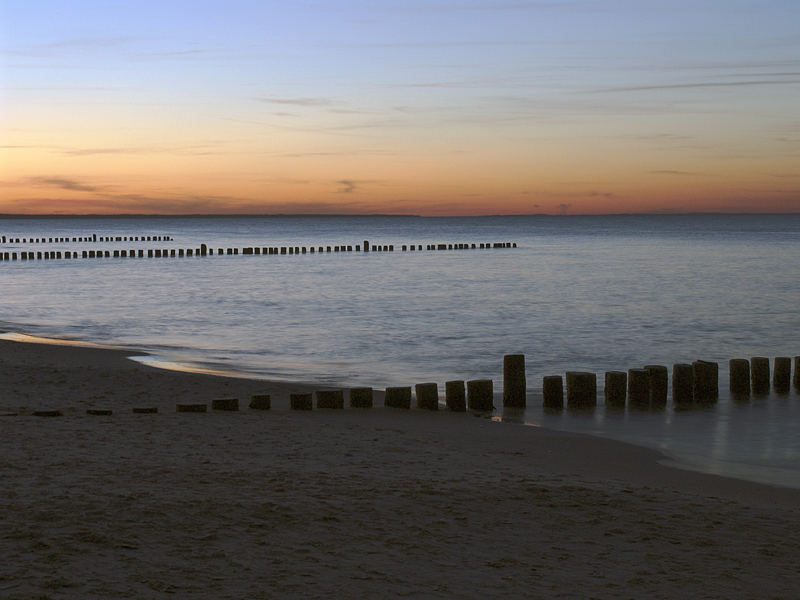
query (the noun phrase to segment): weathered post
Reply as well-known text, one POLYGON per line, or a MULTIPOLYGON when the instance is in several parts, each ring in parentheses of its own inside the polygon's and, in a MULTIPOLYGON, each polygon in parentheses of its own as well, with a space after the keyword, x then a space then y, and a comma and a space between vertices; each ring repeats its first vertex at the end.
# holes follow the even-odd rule
POLYGON ((313 405, 312 402, 312 393, 290 393, 290 408, 293 410, 312 410, 313 405))
POLYGON ((739 396, 749 396, 751 391, 750 368, 750 362, 746 359, 729 359, 729 385, 731 394, 739 396))
POLYGON ((319 390, 315 392, 317 403, 317 409, 344 409, 344 397, 343 390, 319 390))
POLYGON ((491 411, 494 409, 493 400, 493 384, 492 380, 471 380, 467 382, 467 400, 469 409, 477 411, 491 411))
POLYGON ((766 357, 751 357, 750 361, 751 371, 751 378, 752 392, 755 394, 765 394, 769 393, 770 383, 770 374, 769 359, 766 357))
POLYGON ((385 391, 384 404, 385 407, 394 408, 409 409, 411 404, 411 386, 405 386, 403 387, 387 387, 385 391))
POLYGON ((719 396, 718 379, 718 363, 699 360, 692 363, 693 371, 693 391, 694 401, 698 403, 711 403, 716 402, 719 396))
POLYGON ((566 373, 567 401, 567 409, 577 409, 592 408, 596 406, 597 398, 596 387, 596 373, 571 371, 566 373))
POLYGON ((551 410, 563 410, 564 400, 563 379, 560 374, 555 376, 543 376, 543 408, 551 410))
POLYGON ((372 387, 363 387, 361 388, 350 388, 350 408, 373 408, 373 391, 372 387))
POLYGON ((370 243, 368 240, 364 240, 363 245, 363 251, 365 252, 369 252, 370 250, 370 243))
POLYGON ((774 390, 779 393, 788 393, 790 389, 791 371, 791 361, 790 357, 776 357, 774 360, 773 383, 774 390))
POLYGON ((605 373, 605 403, 607 407, 614 408, 624 408, 626 404, 627 392, 627 373, 623 371, 610 371, 605 373))
POLYGON ((629 405, 633 408, 648 408, 650 405, 650 374, 648 370, 644 369, 628 369, 628 395, 629 405))
POLYGON ((694 372, 692 364, 682 363, 673 364, 673 383, 672 387, 673 393, 673 403, 677 408, 686 407, 693 403, 693 386, 694 372))
POLYGON ((524 408, 526 405, 526 384, 525 361, 523 354, 504 355, 504 366, 503 371, 504 375, 503 390, 503 406, 524 408))
POLYGON ((238 398, 220 398, 212 400, 212 410, 223 411, 239 411, 239 402, 238 398))
POLYGON ((658 365, 647 365, 643 368, 649 372, 649 401, 651 408, 657 409, 661 409, 665 407, 667 402, 668 388, 668 371, 666 366, 658 365))
POLYGON ((793 383, 795 390, 800 391, 800 356, 794 356, 794 364, 793 383))
POLYGON ((251 396, 249 406, 250 409, 257 410, 270 410, 271 406, 271 398, 270 394, 256 394, 251 396))
POLYGON ((465 384, 463 380, 453 380, 445 382, 446 407, 450 410, 456 412, 462 412, 466 411, 466 405, 465 384))
POLYGON ((193 404, 180 403, 176 405, 176 412, 189 413, 203 413, 207 412, 207 404, 193 404))
POLYGON ((438 410, 438 387, 436 383, 423 383, 415 385, 416 405, 418 409, 434 410, 438 410))

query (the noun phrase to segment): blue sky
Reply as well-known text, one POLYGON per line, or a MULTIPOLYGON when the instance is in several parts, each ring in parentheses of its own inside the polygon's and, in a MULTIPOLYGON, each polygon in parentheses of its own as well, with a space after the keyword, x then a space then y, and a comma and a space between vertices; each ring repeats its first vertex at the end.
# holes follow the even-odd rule
POLYGON ((291 207, 362 212, 394 205, 402 212, 473 213, 500 206, 505 212, 551 212, 567 204, 578 212, 654 210, 686 210, 700 202, 710 210, 799 208, 797 159, 800 148, 800 3, 726 1, 382 2, 28 2, 2 1, 1 133, 4 140, 0 176, 10 196, 0 211, 37 210, 55 197, 37 181, 68 179, 106 192, 69 195, 54 211, 87 205, 136 211, 136 196, 172 211, 219 205, 218 209, 291 207), (142 175, 158 165, 157 185, 141 185, 142 175), (358 182, 343 195, 341 181, 358 182), (94 169, 87 157, 102 157, 94 169))

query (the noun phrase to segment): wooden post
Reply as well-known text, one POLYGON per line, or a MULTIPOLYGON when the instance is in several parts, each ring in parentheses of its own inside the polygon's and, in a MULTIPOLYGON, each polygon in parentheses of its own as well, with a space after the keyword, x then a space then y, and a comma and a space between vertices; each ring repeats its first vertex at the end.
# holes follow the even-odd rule
POLYGON ((212 410, 225 411, 239 411, 239 402, 238 398, 221 398, 212 400, 212 410))
POLYGON ((773 385, 775 391, 782 394, 784 393, 788 393, 790 389, 791 371, 791 361, 790 357, 776 357, 774 360, 773 385))
POLYGON ((668 388, 668 371, 666 366, 658 365, 647 365, 643 368, 649 372, 649 401, 651 408, 658 409, 664 408, 667 402, 668 388))
POLYGON ((313 405, 312 400, 312 393, 290 393, 290 408, 293 410, 312 410, 313 405))
POLYGON ((363 245, 363 251, 365 252, 369 252, 370 250, 370 243, 368 240, 364 240, 363 245))
POLYGON ((547 410, 563 410, 564 400, 563 379, 561 375, 543 376, 543 407, 547 410))
POLYGON ((363 387, 361 388, 350 388, 350 408, 373 408, 373 389, 370 387, 363 387))
POLYGON ((694 370, 692 364, 681 363, 673 364, 673 382, 672 386, 673 396, 673 403, 677 408, 686 407, 693 403, 693 390, 694 386, 693 382, 694 376, 693 374, 694 370))
POLYGON ((467 382, 467 400, 469 409, 477 411, 490 411, 494 410, 493 399, 493 384, 492 380, 471 380, 467 382))
POLYGON ((317 406, 318 409, 344 409, 344 397, 343 390, 319 390, 315 392, 316 396, 317 406))
POLYGON ((385 391, 384 404, 385 407, 394 408, 409 409, 411 404, 411 386, 406 386, 404 387, 387 387, 385 391))
POLYGON ((718 363, 699 360, 692 363, 693 369, 693 391, 694 401, 698 403, 711 403, 716 402, 719 396, 718 385, 718 363))
POLYGON ((436 383, 423 383, 415 385, 416 407, 420 409, 433 410, 438 410, 438 387, 436 383))
POLYGON ((795 390, 800 391, 800 356, 794 356, 794 364, 793 383, 795 390))
POLYGON ((596 377, 595 373, 585 372, 576 372, 572 371, 566 373, 567 401, 567 408, 570 409, 576 408, 580 409, 587 408, 592 408, 596 406, 597 399, 596 388, 596 377))
POLYGON ((270 394, 256 394, 251 396, 249 406, 250 409, 257 410, 269 410, 271 407, 271 398, 270 394))
POLYGON ((524 408, 526 405, 526 384, 525 359, 523 354, 504 355, 504 366, 503 371, 504 375, 503 390, 503 406, 524 408))
POLYGON ((748 359, 729 359, 729 386, 731 394, 742 396, 749 396, 751 391, 750 366, 748 359))
POLYGON ((466 406, 465 383, 463 380, 452 380, 445 382, 446 408, 455 412, 466 412, 466 406))
POLYGON ((766 357, 751 357, 750 361, 751 371, 751 378, 752 392, 755 394, 765 394, 769 393, 770 383, 770 372, 769 359, 766 357))
POLYGON ((650 404, 650 374, 648 370, 644 369, 628 369, 628 396, 629 406, 639 408, 648 408, 650 404))
POLYGON ((610 371, 605 373, 605 406, 613 408, 624 408, 626 404, 627 392, 627 373, 623 371, 610 371))
POLYGON ((109 416, 113 414, 113 409, 99 409, 95 408, 93 409, 87 409, 86 412, 87 415, 98 416, 109 416))
POLYGON ((176 412, 195 413, 203 413, 207 412, 207 404, 176 404, 176 412))

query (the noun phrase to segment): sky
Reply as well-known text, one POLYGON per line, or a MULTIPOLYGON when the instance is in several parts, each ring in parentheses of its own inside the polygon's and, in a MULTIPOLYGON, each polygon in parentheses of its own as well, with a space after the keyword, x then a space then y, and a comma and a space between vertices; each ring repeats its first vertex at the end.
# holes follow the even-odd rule
POLYGON ((386 0, 380 1, 162 0, 155 2, 68 0, 0 0, 0 214, 171 214, 378 213, 436 215, 733 212, 800 212, 800 3, 796 0, 386 0))

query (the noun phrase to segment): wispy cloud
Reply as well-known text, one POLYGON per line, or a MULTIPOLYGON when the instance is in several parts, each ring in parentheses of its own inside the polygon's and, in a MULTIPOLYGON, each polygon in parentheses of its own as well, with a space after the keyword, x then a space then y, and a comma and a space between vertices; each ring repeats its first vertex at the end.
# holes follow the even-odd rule
POLYGON ((768 85, 777 85, 796 84, 800 83, 800 78, 787 78, 783 79, 761 79, 745 80, 722 82, 703 82, 659 84, 613 87, 587 90, 592 93, 611 93, 626 92, 649 91, 659 91, 677 89, 695 89, 729 87, 750 87, 768 85))
POLYGON ((96 186, 85 184, 72 179, 61 177, 32 177, 28 179, 29 184, 53 187, 73 191, 95 192, 99 190, 96 186))
POLYGON ((344 179, 336 182, 339 186, 338 193, 349 194, 354 192, 357 190, 358 184, 357 182, 353 180, 344 179))
POLYGON ((304 107, 309 107, 330 106, 336 103, 332 99, 317 97, 282 97, 278 98, 274 97, 260 97, 256 99, 261 103, 284 105, 288 105, 304 107))
POLYGON ((663 169, 661 170, 653 170, 649 171, 649 174, 662 175, 681 176, 685 176, 696 175, 699 173, 688 171, 663 169))

